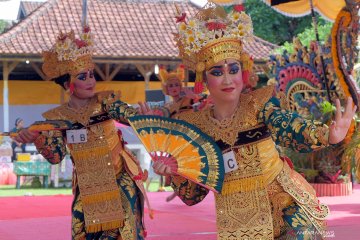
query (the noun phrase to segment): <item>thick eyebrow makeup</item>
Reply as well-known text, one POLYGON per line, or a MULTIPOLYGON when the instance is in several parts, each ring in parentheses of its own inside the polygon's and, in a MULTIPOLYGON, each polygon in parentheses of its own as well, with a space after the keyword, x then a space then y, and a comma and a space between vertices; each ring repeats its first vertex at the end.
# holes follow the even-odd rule
MULTIPOLYGON (((215 66, 211 67, 208 71, 212 70, 213 69, 220 69, 224 66, 222 65, 218 65, 220 66, 215 66)), ((239 65, 239 63, 237 62, 232 63, 226 64, 230 67, 235 66, 235 65, 239 65)))

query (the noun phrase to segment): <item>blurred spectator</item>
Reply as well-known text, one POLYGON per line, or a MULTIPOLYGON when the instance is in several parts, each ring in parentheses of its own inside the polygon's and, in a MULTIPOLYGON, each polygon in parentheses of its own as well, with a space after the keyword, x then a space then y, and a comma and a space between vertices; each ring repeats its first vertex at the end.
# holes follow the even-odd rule
MULTIPOLYGON (((13 150, 12 161, 16 160, 16 150, 15 152, 16 147, 22 148, 21 149, 23 154, 24 153, 25 153, 26 144, 25 144, 18 142, 14 139, 12 139, 12 148, 13 150)), ((19 118, 18 117, 15 121, 15 127, 10 131, 15 133, 19 131, 24 128, 24 123, 23 119, 19 118)))
POLYGON ((151 182, 155 179, 159 179, 159 186, 157 191, 160 192, 161 192, 165 191, 164 182, 164 177, 155 173, 152 166, 153 165, 153 161, 150 161, 150 165, 149 169, 148 176, 146 183, 146 191, 149 191, 149 189, 151 182))

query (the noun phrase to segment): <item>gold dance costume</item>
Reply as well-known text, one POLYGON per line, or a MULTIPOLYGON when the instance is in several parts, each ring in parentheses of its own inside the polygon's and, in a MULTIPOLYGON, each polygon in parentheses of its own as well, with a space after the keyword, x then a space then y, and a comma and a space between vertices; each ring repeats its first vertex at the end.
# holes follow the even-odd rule
MULTIPOLYGON (((281 160, 274 144, 292 148, 297 151, 306 152, 328 145, 328 127, 322 124, 305 120, 295 113, 287 111, 283 100, 271 96, 275 88, 270 86, 249 93, 240 95, 238 106, 232 116, 222 121, 216 120, 213 115, 213 108, 204 109, 198 112, 190 112, 180 113, 178 117, 196 126, 215 140, 224 154, 225 177, 221 193, 215 194, 217 218, 218 238, 222 240, 237 239, 320 239, 325 229, 325 218, 329 212, 327 206, 320 204, 313 189, 305 179, 291 168, 286 160, 281 160)), ((237 60, 241 65, 242 83, 246 86, 252 73, 253 61, 244 48, 244 44, 250 44, 253 39, 253 30, 251 18, 245 13, 242 5, 221 6, 209 3, 192 17, 188 19, 185 13, 178 12, 177 20, 178 26, 178 33, 174 36, 184 65, 196 72, 195 91, 200 91, 204 89, 203 85, 207 75, 206 71, 226 60, 237 60)), ((179 176, 173 176, 172 181, 172 186, 179 197, 188 205, 193 205, 201 201, 207 195, 208 190, 179 176)))
MULTIPOLYGON (((38 150, 51 164, 58 164, 64 157, 68 147, 73 164, 73 188, 74 198, 72 206, 72 239, 121 239, 132 240, 143 239, 145 234, 143 223, 143 208, 144 192, 142 180, 143 174, 135 157, 125 148, 121 133, 115 128, 114 120, 126 123, 126 118, 136 114, 136 110, 120 100, 119 95, 109 92, 100 92, 89 98, 86 105, 80 109, 73 109, 66 103, 42 114, 48 120, 66 120, 72 123, 71 129, 64 131, 52 131, 44 132, 34 141, 38 150)), ((69 93, 74 94, 75 86, 74 82, 78 79, 78 74, 84 71, 88 72, 94 68, 94 64, 92 60, 93 46, 92 34, 89 27, 85 26, 78 40, 73 31, 62 33, 57 37, 56 42, 50 50, 43 52, 44 62, 42 69, 48 78, 62 81, 64 88, 66 82, 69 93), (67 76, 69 80, 64 80, 67 76)))
POLYGON ((123 121, 128 117, 136 114, 136 110, 121 102, 116 94, 108 92, 103 92, 95 95, 81 111, 70 108, 67 103, 42 114, 48 120, 70 120, 73 124, 72 130, 86 129, 87 141, 82 143, 66 143, 64 132, 58 131, 52 131, 47 134, 43 134, 36 140, 35 144, 39 152, 52 164, 58 164, 64 157, 68 146, 74 167, 73 176, 73 191, 75 196, 72 207, 72 221, 73 229, 72 233, 73 239, 95 239, 107 237, 113 240, 120 236, 124 239, 143 239, 144 231, 142 222, 143 208, 143 197, 140 189, 143 189, 141 178, 141 170, 137 161, 133 156, 124 146, 124 142, 121 136, 121 132, 117 130, 114 124, 114 120, 123 121))
MULTIPOLYGON (((328 206, 320 204, 313 189, 302 176, 289 167, 288 162, 281 159, 275 147, 275 143, 285 147, 290 147, 299 152, 305 152, 328 145, 328 128, 318 123, 305 120, 296 114, 287 111, 280 99, 272 97, 273 87, 271 86, 241 95, 238 107, 232 118, 222 122, 214 119, 211 108, 202 111, 180 114, 179 118, 196 126, 209 136, 213 137, 224 153, 231 151, 234 152, 238 169, 225 174, 223 189, 220 194, 215 194, 217 219, 218 239, 311 239, 315 239, 324 234, 325 226, 325 218, 329 212, 328 206)), ((192 205, 201 201, 208 194, 207 190, 179 176, 172 177, 172 186, 182 200, 188 205, 192 205)))

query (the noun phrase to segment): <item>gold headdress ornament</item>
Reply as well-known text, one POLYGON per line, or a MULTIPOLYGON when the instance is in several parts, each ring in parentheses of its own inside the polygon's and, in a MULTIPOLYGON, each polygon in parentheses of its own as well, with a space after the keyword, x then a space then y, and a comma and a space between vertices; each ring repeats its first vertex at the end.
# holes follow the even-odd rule
POLYGON ((60 33, 53 47, 48 51, 43 51, 43 64, 42 69, 46 76, 51 79, 56 78, 65 74, 73 75, 84 69, 90 69, 94 67, 93 60, 92 62, 93 44, 92 35, 88 26, 85 26, 81 35, 80 34, 80 39, 76 39, 75 35, 73 30, 68 33, 60 33))
POLYGON ((244 8, 242 5, 236 5, 224 8, 225 7, 208 3, 205 7, 198 12, 195 16, 187 21, 185 13, 181 13, 178 9, 177 23, 179 23, 178 32, 175 36, 180 56, 183 60, 183 63, 190 69, 196 71, 195 92, 199 93, 204 89, 202 84, 203 80, 203 72, 208 69, 216 63, 222 60, 231 58, 236 59, 242 62, 242 71, 251 71, 252 65, 252 60, 248 54, 243 51, 243 42, 253 41, 253 31, 251 18, 243 12, 244 8))
POLYGON ((176 70, 177 71, 169 72, 164 68, 166 67, 161 66, 159 72, 159 77, 162 83, 162 89, 164 94, 167 94, 167 88, 166 90, 167 82, 170 80, 175 79, 179 80, 180 83, 185 80, 185 67, 184 65, 180 65, 176 70))

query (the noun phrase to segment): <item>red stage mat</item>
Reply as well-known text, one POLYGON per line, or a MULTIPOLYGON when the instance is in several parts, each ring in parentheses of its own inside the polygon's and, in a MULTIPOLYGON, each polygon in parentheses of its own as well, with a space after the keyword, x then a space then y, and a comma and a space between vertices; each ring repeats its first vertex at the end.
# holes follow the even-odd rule
MULTIPOLYGON (((64 240, 71 239, 70 234, 70 227, 71 216, 70 209, 72 200, 72 196, 58 196, 50 196, 12 197, 0 198, 0 240, 14 240, 27 239, 46 240, 50 239, 55 240, 64 240)), ((203 202, 197 205, 190 207, 184 205, 178 198, 169 203, 165 202, 165 198, 171 193, 162 191, 161 193, 149 193, 149 197, 155 212, 155 220, 150 220, 147 216, 145 217, 148 234, 147 239, 156 240, 216 240, 216 228, 214 202, 214 198, 212 194, 205 198, 203 202)), ((360 185, 356 186, 353 194, 349 196, 329 197, 321 197, 321 201, 329 205, 331 210, 331 215, 328 220, 329 229, 328 231, 329 239, 344 240, 353 239, 357 239, 360 234, 360 185)))

